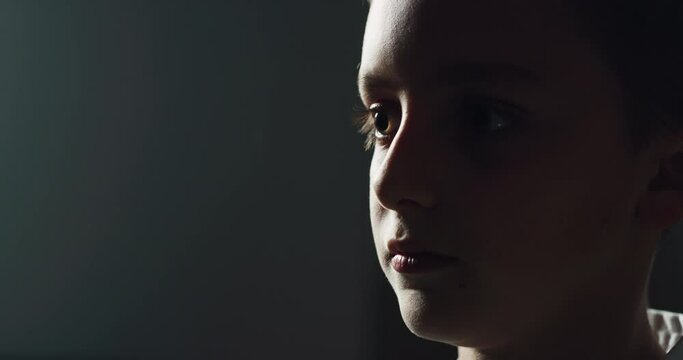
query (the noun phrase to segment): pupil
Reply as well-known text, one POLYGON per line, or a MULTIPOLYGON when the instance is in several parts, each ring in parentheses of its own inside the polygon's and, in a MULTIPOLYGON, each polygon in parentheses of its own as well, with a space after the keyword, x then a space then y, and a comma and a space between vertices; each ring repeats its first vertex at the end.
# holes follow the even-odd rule
POLYGON ((381 132, 385 131, 385 127, 388 126, 388 118, 385 114, 381 113, 376 113, 374 117, 375 119, 375 125, 377 129, 381 132))
POLYGON ((472 116, 476 130, 482 132, 488 132, 497 130, 501 127, 500 120, 499 116, 493 111, 489 111, 486 107, 479 106, 474 109, 472 116))

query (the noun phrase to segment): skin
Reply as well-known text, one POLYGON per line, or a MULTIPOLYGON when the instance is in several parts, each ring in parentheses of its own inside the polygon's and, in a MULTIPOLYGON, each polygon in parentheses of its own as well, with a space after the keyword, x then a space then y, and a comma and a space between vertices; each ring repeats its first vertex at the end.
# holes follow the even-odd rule
POLYGON ((610 72, 587 42, 578 36, 578 30, 560 0, 525 0, 510 2, 499 0, 458 1, 446 0, 373 0, 368 16, 359 71, 359 94, 366 107, 382 103, 392 126, 388 136, 375 144, 371 165, 369 194, 372 231, 380 265, 396 295, 405 325, 418 337, 457 346, 460 360, 544 359, 663 359, 665 355, 647 323, 647 282, 657 242, 663 230, 683 219, 683 183, 673 171, 675 155, 681 156, 681 141, 657 139, 638 155, 629 153, 622 118, 622 88, 617 76, 610 72), (460 110, 472 95, 511 103, 525 114, 521 122, 511 122, 509 135, 500 137, 469 132, 464 124, 473 119, 460 110), (458 265, 440 272, 418 275, 398 273, 391 267, 387 241, 408 236, 428 250, 459 258, 458 265))

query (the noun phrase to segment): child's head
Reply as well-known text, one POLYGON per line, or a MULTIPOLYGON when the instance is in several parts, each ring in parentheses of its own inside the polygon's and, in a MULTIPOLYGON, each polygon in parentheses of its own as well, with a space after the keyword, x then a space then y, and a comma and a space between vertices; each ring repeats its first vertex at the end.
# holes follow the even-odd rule
MULTIPOLYGON (((368 111, 360 123, 374 149, 370 172, 370 210, 373 235, 380 264, 399 301, 402 316, 409 329, 420 337, 459 346, 496 349, 550 337, 560 323, 578 331, 588 318, 620 316, 642 307, 651 261, 661 232, 681 219, 681 183, 672 170, 680 144, 673 135, 683 121, 679 104, 681 79, 660 79, 670 71, 658 67, 657 52, 648 48, 646 57, 618 36, 621 31, 596 33, 605 25, 594 22, 605 14, 598 3, 592 12, 561 0, 479 1, 429 0, 373 0, 368 17, 359 72, 359 93, 368 111), (397 238, 419 250, 457 258, 450 267, 421 274, 400 273, 392 267, 389 240, 397 238), (677 125, 670 129, 655 124, 677 125)), ((634 46, 652 46, 660 42, 657 36, 651 39, 629 28, 626 36, 635 38, 634 46)), ((613 18, 614 24, 631 21, 626 11, 623 19, 613 18)), ((667 56, 680 56, 679 52, 665 50, 667 56)), ((671 67, 675 62, 668 58, 661 62, 671 67)))

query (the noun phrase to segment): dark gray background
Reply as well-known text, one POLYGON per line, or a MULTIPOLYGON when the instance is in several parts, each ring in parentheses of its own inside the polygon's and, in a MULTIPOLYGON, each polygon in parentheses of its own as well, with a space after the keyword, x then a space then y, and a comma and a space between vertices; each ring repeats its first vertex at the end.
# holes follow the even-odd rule
MULTIPOLYGON (((362 152, 362 139, 349 124, 349 111, 355 95, 355 78, 367 8, 361 1, 24 1, 0 1, 0 202, 0 358, 53 359, 57 358, 386 359, 416 358, 455 359, 455 349, 417 339, 405 329, 393 294, 376 262, 367 211, 369 153, 362 152)), ((683 312, 683 292, 677 281, 683 273, 676 260, 682 243, 667 241, 653 277, 653 306, 683 312)))

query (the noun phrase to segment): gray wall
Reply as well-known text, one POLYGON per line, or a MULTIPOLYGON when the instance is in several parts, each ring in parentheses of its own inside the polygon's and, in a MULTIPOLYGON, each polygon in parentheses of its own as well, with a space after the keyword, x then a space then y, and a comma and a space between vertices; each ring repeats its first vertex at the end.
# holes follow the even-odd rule
POLYGON ((17 1, 0 3, 0 162, 2 166, 0 220, 0 356, 115 356, 137 358, 224 358, 237 359, 297 358, 356 359, 365 353, 367 324, 363 311, 365 273, 376 271, 367 216, 367 155, 361 151, 362 140, 348 125, 365 12, 362 2, 295 1, 17 1))
MULTIPOLYGON (((0 1, 0 240, 0 358, 98 358, 345 359, 456 358, 454 349, 417 339, 403 326, 393 294, 376 261, 367 212, 368 155, 349 121, 365 15, 364 1, 22 1, 0 1)), ((681 291, 656 280, 655 303, 683 312, 681 291)), ((656 268, 658 280, 683 273, 674 258, 656 268)))

